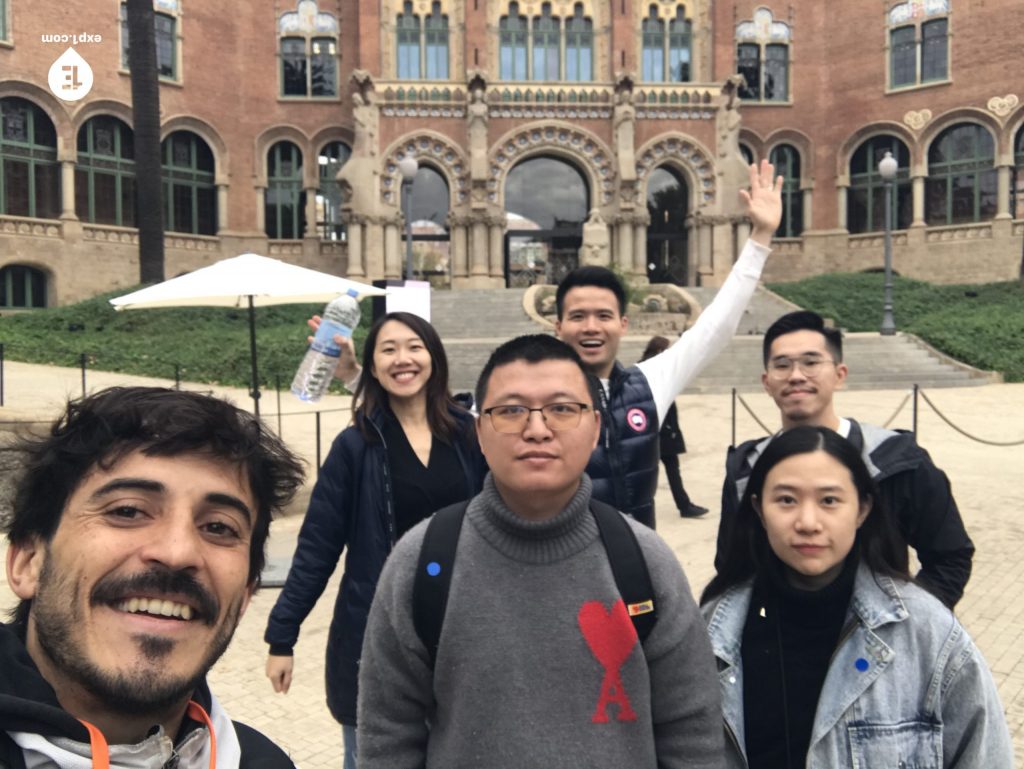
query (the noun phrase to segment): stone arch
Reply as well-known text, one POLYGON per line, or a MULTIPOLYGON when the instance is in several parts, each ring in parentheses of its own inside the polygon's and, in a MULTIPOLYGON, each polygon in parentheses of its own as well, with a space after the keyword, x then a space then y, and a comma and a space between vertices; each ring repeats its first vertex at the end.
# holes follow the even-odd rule
POLYGON ((920 149, 913 134, 902 124, 889 121, 882 121, 873 123, 863 126, 850 134, 840 146, 836 155, 836 167, 837 185, 849 185, 849 167, 853 155, 863 142, 876 136, 894 136, 903 142, 907 147, 910 153, 911 169, 920 161, 919 155, 920 149))
POLYGON ((108 99, 100 99, 83 105, 74 115, 73 128, 76 143, 78 133, 82 126, 92 118, 101 115, 109 115, 120 119, 134 131, 133 116, 133 111, 130 104, 108 99))
POLYGON ((995 162, 997 166, 1003 156, 1004 146, 1001 141, 1002 135, 1002 128, 996 119, 989 113, 979 108, 963 107, 950 110, 934 118, 924 130, 920 138, 922 165, 921 173, 927 174, 927 156, 931 145, 937 136, 950 127, 958 123, 972 123, 983 126, 991 134, 995 147, 995 162))
POLYGON ((303 183, 304 187, 316 186, 315 177, 311 175, 311 164, 309 160, 311 153, 309 137, 298 127, 291 125, 283 125, 268 127, 254 139, 254 181, 256 187, 266 187, 268 183, 267 176, 267 153, 274 144, 280 141, 290 141, 298 146, 303 156, 303 183))
POLYGON ((464 152, 448 136, 432 131, 423 131, 403 137, 392 143, 383 154, 380 196, 382 204, 396 206, 400 205, 400 191, 402 179, 398 164, 401 159, 408 156, 430 165, 445 177, 450 193, 450 209, 468 202, 470 189, 469 164, 464 152))
POLYGON ((759 159, 765 156, 764 148, 765 144, 764 138, 755 130, 741 126, 739 133, 739 143, 748 146, 754 153, 756 158, 759 159))
POLYGON ((19 98, 27 100, 42 110, 53 123, 57 139, 57 160, 74 160, 77 132, 66 107, 48 91, 33 84, 20 81, 0 81, 0 98, 19 98))
POLYGON ((800 189, 805 189, 813 187, 813 175, 812 171, 813 165, 812 142, 808 135, 796 129, 783 128, 772 132, 766 137, 764 157, 769 157, 772 150, 776 146, 782 144, 789 144, 795 147, 799 153, 801 170, 800 189))
POLYGON ((228 149, 226 144, 215 129, 204 121, 189 115, 178 115, 170 118, 162 124, 160 137, 162 141, 176 131, 188 131, 202 138, 210 148, 214 156, 215 164, 215 174, 214 183, 220 185, 228 185, 228 149))
POLYGON ((490 154, 487 193, 488 201, 503 207, 505 181, 511 168, 526 158, 543 154, 548 154, 570 160, 584 172, 590 187, 592 207, 608 205, 613 199, 615 188, 614 156, 604 142, 590 132, 567 123, 554 121, 520 126, 504 135, 493 147, 490 154))
POLYGON ((350 150, 354 145, 354 133, 351 128, 338 126, 329 126, 319 130, 310 137, 309 141, 311 150, 314 154, 319 152, 328 142, 339 141, 349 146, 350 150))
POLYGON ((671 133, 655 137, 640 147, 636 154, 637 159, 636 166, 638 188, 641 192, 641 200, 645 200, 647 177, 652 170, 661 165, 668 164, 683 174, 693 193, 691 197, 691 208, 712 207, 717 204, 717 195, 715 165, 712 159, 713 153, 692 137, 681 133, 671 133))

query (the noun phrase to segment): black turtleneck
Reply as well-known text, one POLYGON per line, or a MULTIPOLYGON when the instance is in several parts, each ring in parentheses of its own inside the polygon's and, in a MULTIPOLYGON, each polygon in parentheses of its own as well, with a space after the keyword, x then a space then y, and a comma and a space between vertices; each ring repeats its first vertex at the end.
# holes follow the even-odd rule
POLYGON ((799 769, 805 766, 819 695, 847 613, 859 559, 854 551, 847 558, 841 573, 831 584, 819 590, 809 591, 793 587, 786 580, 784 564, 774 555, 755 578, 750 606, 743 631, 742 648, 745 746, 749 769, 799 769))

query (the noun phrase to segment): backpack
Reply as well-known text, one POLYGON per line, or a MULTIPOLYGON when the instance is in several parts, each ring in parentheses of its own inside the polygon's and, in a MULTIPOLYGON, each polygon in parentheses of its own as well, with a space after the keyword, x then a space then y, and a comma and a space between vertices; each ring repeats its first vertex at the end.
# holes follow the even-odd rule
MULTIPOLYGON (((469 499, 441 509, 429 521, 420 552, 413 587, 413 621, 417 634, 429 653, 432 667, 435 661, 445 614, 459 537, 469 499)), ((625 604, 641 644, 646 640, 657 620, 653 589, 647 565, 636 537, 624 516, 612 506, 591 498, 590 509, 596 520, 618 590, 625 604)))

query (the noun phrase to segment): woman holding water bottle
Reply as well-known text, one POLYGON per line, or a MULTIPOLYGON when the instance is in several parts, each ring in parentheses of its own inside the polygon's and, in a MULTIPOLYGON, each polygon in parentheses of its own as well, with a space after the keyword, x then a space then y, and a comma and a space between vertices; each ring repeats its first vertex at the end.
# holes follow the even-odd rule
MULTIPOLYGON (((476 442, 472 416, 453 401, 448 388, 448 361, 440 338, 430 323, 410 313, 397 312, 384 315, 371 326, 363 350, 364 367, 353 395, 353 424, 336 437, 314 487, 287 580, 269 618, 265 638, 271 649, 265 670, 276 692, 287 692, 293 676, 293 651, 301 624, 321 595, 342 554, 346 550, 344 573, 327 642, 327 697, 331 714, 343 725, 346 769, 355 766, 355 736, 358 665, 366 621, 381 569, 396 541, 408 530, 436 510, 475 495, 480 489, 487 468, 476 442)), ((343 358, 339 374, 353 370, 345 358, 352 345, 343 341, 343 358)))

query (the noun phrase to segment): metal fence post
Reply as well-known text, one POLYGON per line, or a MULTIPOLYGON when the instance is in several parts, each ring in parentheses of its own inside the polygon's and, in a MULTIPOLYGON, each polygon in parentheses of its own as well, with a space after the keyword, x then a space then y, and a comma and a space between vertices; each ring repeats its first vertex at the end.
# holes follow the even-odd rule
POLYGON ((82 396, 85 397, 87 388, 86 383, 87 354, 83 352, 80 356, 81 378, 82 396))
POLYGON ((316 461, 317 477, 319 478, 321 459, 321 411, 315 411, 316 437, 316 461))
POLYGON ((912 431, 916 439, 918 433, 918 405, 919 385, 915 383, 913 386, 913 398, 912 421, 912 431))
POLYGON ((175 390, 181 390, 181 371, 180 364, 175 363, 174 367, 175 371, 175 390))
POLYGON ((277 419, 278 437, 281 437, 282 433, 281 404, 281 383, 280 374, 275 374, 276 403, 277 405, 277 419))
POLYGON ((731 391, 731 446, 736 446, 737 435, 736 412, 736 407, 737 391, 735 387, 731 391))

